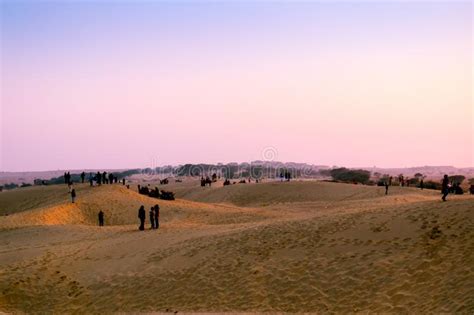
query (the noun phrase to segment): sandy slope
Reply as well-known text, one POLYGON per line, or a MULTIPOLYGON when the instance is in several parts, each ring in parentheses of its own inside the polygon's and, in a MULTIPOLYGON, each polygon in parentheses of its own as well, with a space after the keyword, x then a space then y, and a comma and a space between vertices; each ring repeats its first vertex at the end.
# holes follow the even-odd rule
POLYGON ((14 208, 16 213, 0 217, 0 311, 51 312, 180 311, 239 311, 346 312, 361 311, 405 313, 452 312, 469 314, 474 312, 474 198, 470 196, 450 196, 449 202, 442 203, 437 192, 395 188, 385 197, 381 188, 327 183, 295 182, 240 185, 202 189, 186 183, 175 189, 182 198, 171 202, 160 201, 163 223, 161 230, 140 232, 136 230, 136 214, 139 204, 150 206, 158 201, 140 195, 121 186, 110 186, 94 188, 81 187, 77 205, 70 205, 65 197, 52 192, 65 187, 51 187, 27 198, 19 193, 15 196, 23 201, 20 207, 11 196, 0 195, 1 207, 14 208), (109 226, 102 228, 94 226, 97 209, 104 209, 109 226), (50 201, 43 204, 41 194, 50 201))

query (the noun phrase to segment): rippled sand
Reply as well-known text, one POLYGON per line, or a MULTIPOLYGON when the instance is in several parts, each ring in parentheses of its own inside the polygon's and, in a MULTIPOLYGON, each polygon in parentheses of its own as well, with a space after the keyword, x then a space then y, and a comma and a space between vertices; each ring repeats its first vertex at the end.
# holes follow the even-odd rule
POLYGON ((129 190, 120 185, 96 187, 78 186, 78 203, 70 204, 66 186, 35 187, 0 193, 0 311, 13 312, 97 313, 102 312, 281 312, 368 312, 417 313, 443 312, 473 314, 474 307, 474 196, 449 196, 449 202, 441 203, 439 192, 409 188, 392 187, 389 196, 384 196, 384 188, 317 182, 265 183, 201 188, 195 180, 182 183, 173 183, 165 188, 176 191, 178 199, 174 201, 162 201, 138 195, 134 186, 129 190), (148 230, 141 232, 137 230, 137 209, 142 204, 148 208, 158 202, 161 208, 161 228, 157 231, 148 230), (105 211, 106 227, 100 228, 95 225, 98 210, 105 211))

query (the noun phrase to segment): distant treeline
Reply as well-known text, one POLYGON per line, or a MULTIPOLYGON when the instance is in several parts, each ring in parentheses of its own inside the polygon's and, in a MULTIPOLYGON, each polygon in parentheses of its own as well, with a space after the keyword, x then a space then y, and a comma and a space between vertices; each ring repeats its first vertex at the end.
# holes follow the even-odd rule
POLYGON ((314 177, 319 175, 319 170, 307 164, 281 163, 231 163, 227 164, 187 164, 180 166, 173 170, 173 175, 178 176, 194 176, 198 177, 203 176, 211 176, 215 174, 220 177, 228 179, 247 178, 261 179, 262 178, 279 178, 281 174, 290 173, 293 178, 298 177, 314 177))
POLYGON ((358 169, 348 169, 343 167, 341 168, 336 168, 329 170, 322 170, 319 172, 323 175, 330 176, 334 179, 332 180, 349 183, 354 183, 369 184, 370 182, 371 172, 366 170, 358 169))

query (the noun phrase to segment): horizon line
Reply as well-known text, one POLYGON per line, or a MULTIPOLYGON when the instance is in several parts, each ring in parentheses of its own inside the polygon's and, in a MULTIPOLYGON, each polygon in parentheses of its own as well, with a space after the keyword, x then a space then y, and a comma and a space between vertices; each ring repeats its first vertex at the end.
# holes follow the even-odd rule
POLYGON ((201 164, 214 165, 245 164, 243 163, 251 164, 257 162, 261 163, 290 164, 304 164, 315 167, 339 168, 343 167, 351 169, 363 169, 367 170, 372 169, 384 169, 388 170, 393 169, 403 169, 426 168, 441 168, 470 169, 474 169, 474 166, 464 166, 442 165, 428 165, 406 166, 391 166, 387 167, 381 166, 357 166, 335 165, 317 164, 313 163, 289 161, 290 162, 254 160, 249 162, 219 162, 215 163, 203 162, 192 163, 170 164, 166 164, 150 167, 151 166, 139 167, 129 167, 107 168, 108 167, 100 168, 65 168, 41 170, 0 170, 0 174, 7 173, 38 173, 42 172, 75 171, 89 171, 112 170, 131 170, 138 169, 143 170, 148 168, 153 169, 167 167, 177 168, 186 165, 199 165, 201 164))

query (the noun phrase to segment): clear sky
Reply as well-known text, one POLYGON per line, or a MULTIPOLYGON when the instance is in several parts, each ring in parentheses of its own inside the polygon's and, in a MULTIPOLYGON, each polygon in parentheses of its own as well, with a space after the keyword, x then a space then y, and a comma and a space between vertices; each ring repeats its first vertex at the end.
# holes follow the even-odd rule
POLYGON ((58 169, 151 167, 159 165, 206 162, 239 162, 265 159, 345 166, 403 167, 429 165, 474 166, 472 17, 474 8, 471 2, 304 2, 127 2, 97 1, 51 2, 1 1, 1 171, 53 170, 58 169))

